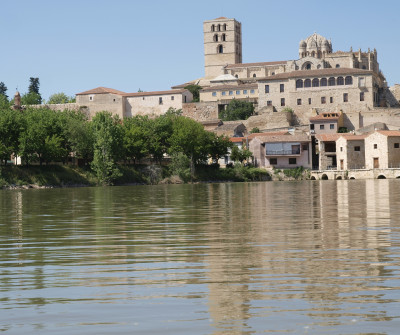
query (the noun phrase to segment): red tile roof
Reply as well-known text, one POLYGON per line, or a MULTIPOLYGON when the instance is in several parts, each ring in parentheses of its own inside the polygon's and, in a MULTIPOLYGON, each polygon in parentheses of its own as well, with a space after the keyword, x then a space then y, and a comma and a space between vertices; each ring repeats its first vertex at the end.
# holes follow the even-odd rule
POLYGON ((250 140, 256 137, 268 136, 283 135, 284 135, 289 133, 286 131, 281 131, 277 132, 272 132, 254 133, 250 134, 246 137, 250 140))
POLYGON ((310 121, 330 120, 337 120, 340 118, 340 114, 338 113, 322 113, 320 114, 309 118, 310 121))
POLYGON ((226 17, 225 17, 219 17, 214 20, 227 19, 226 17))
POLYGON ((229 140, 234 143, 240 143, 244 141, 246 139, 243 137, 231 137, 229 140))
POLYGON ((151 96, 166 95, 175 94, 179 94, 184 92, 188 90, 184 89, 177 89, 175 90, 160 91, 142 92, 128 93, 124 93, 123 96, 128 97, 134 97, 151 96))
POLYGON ((341 137, 342 137, 346 139, 347 141, 356 140, 363 140, 369 135, 361 135, 345 134, 341 134, 340 138, 341 137))
POLYGON ((260 78, 255 78, 259 81, 279 80, 283 79, 296 78, 314 77, 323 76, 348 75, 355 74, 362 74, 366 75, 373 74, 373 71, 365 70, 354 68, 325 68, 327 69, 309 70, 301 70, 282 73, 278 73, 278 74, 260 78))
POLYGON ((343 135, 344 134, 338 133, 335 133, 331 134, 317 134, 316 137, 319 141, 328 142, 336 141, 339 137, 343 135))
POLYGON ((383 135, 388 136, 400 136, 400 131, 394 130, 378 130, 377 132, 383 135))
POLYGON ((124 92, 113 89, 104 87, 97 87, 97 88, 79 93, 75 94, 77 95, 81 95, 96 94, 112 94, 123 95, 126 93, 124 92))
POLYGON ((299 134, 292 134, 294 135, 288 134, 271 135, 261 136, 257 139, 263 143, 269 143, 290 142, 309 142, 311 141, 310 137, 306 134, 301 133, 299 134))
POLYGON ((230 64, 225 67, 229 69, 234 68, 251 67, 268 66, 279 65, 283 65, 287 63, 287 61, 273 61, 271 62, 266 62, 248 63, 244 63, 230 64))

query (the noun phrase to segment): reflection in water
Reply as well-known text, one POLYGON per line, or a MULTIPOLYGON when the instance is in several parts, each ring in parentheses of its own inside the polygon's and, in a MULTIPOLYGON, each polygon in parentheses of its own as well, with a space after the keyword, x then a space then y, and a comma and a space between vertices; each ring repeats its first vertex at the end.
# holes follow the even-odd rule
POLYGON ((251 334, 269 332, 306 333, 387 334, 396 332, 399 315, 399 244, 400 180, 341 181, 243 183, 199 185, 181 185, 11 191, 0 191, 0 297, 2 318, 0 329, 20 333, 52 334, 62 328, 65 333, 99 334, 132 332, 158 334, 251 334))

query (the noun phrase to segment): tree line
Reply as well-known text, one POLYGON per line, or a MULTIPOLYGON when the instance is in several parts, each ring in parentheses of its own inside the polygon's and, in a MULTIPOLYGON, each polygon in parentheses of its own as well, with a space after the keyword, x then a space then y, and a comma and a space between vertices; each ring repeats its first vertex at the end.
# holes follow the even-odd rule
POLYGON ((171 109, 164 115, 154 118, 147 116, 136 116, 122 121, 119 117, 107 112, 97 113, 90 122, 84 112, 67 110, 61 111, 55 111, 45 108, 27 108, 23 110, 15 110, 11 108, 0 108, 0 158, 5 165, 12 155, 20 155, 23 165, 28 165, 37 162, 41 165, 56 162, 66 163, 72 154, 95 172, 100 182, 108 184, 118 176, 118 163, 122 162, 135 164, 146 158, 159 165, 165 156, 183 155, 190 163, 192 173, 195 165, 206 161, 210 158, 216 161, 227 153, 231 143, 228 138, 205 130, 201 124, 191 119, 182 116, 180 110, 171 109))

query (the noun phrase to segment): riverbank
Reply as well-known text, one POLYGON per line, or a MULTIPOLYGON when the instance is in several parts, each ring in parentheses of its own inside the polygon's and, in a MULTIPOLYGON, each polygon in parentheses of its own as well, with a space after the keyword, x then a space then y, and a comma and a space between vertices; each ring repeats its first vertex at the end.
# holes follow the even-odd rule
MULTIPOLYGON (((125 185, 178 184, 186 182, 231 182, 254 181, 266 181, 272 179, 271 175, 265 170, 252 167, 237 166, 232 168, 226 168, 222 169, 217 166, 197 166, 193 177, 172 175, 167 166, 149 165, 120 165, 118 168, 120 172, 120 176, 114 180, 114 185, 125 185)), ((77 187, 98 186, 100 185, 94 172, 88 167, 81 167, 62 165, 50 165, 48 166, 4 166, 0 167, 0 189, 52 188, 61 187, 77 187)))

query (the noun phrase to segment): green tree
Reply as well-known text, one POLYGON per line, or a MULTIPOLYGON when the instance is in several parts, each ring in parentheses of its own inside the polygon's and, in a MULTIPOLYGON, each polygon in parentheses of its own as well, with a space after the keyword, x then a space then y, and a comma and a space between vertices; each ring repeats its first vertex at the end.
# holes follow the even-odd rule
POLYGON ((245 120, 249 118, 254 112, 254 105, 250 102, 243 101, 235 99, 232 99, 226 108, 226 109, 219 112, 219 118, 224 121, 245 120))
POLYGON ((10 158, 12 154, 18 152, 18 146, 19 138, 21 130, 21 121, 20 114, 16 111, 10 108, 3 108, 0 112, 0 159, 6 164, 10 158))
POLYGON ((101 112, 96 114, 92 121, 92 125, 94 130, 94 156, 91 165, 94 172, 95 172, 100 183, 104 185, 109 185, 113 183, 115 179, 121 175, 116 163, 121 154, 119 149, 122 143, 122 131, 120 121, 118 117, 113 117, 111 113, 105 112, 101 112))
POLYGON ((200 100, 200 90, 203 88, 200 86, 195 84, 191 84, 184 87, 184 88, 188 90, 192 93, 193 97, 193 102, 199 102, 200 100))
POLYGON ((225 156, 228 152, 228 148, 231 148, 233 144, 229 139, 229 138, 224 135, 218 136, 214 133, 209 132, 208 134, 209 138, 209 145, 208 152, 214 162, 218 162, 219 159, 225 156))
MULTIPOLYGON (((1 95, 0 93, 0 109, 7 109, 10 107, 10 103, 5 95, 1 95)), ((1 110, 0 111, 1 113, 1 110)))
POLYGON ((260 133, 260 129, 258 127, 254 127, 250 132, 251 133, 260 133))
POLYGON ((25 106, 41 104, 42 100, 41 95, 34 92, 29 92, 31 93, 26 93, 21 96, 21 105, 25 105, 25 106))
MULTIPOLYGON (((39 91, 40 81, 39 83, 39 78, 30 77, 30 83, 28 89, 28 95, 34 93, 37 100, 36 99, 37 103, 35 104, 41 104, 42 102, 42 98, 39 91)), ((28 103, 31 104, 33 103, 28 103)))
POLYGON ((5 96, 8 100, 8 95, 6 94, 8 89, 7 88, 5 84, 3 83, 5 82, 0 82, 0 95, 5 96))
POLYGON ((246 161, 252 156, 252 152, 249 150, 245 148, 244 149, 240 149, 238 146, 234 145, 232 148, 232 150, 230 156, 233 161, 243 163, 246 159, 246 161))
POLYGON ((132 118, 125 119, 123 125, 124 136, 123 137, 125 153, 127 159, 134 161, 134 164, 141 159, 145 157, 149 154, 149 149, 150 145, 149 141, 150 133, 149 135, 150 123, 153 122, 149 120, 148 116, 136 116, 132 118))
POLYGON ((61 92, 60 93, 56 93, 50 96, 48 101, 46 102, 49 104, 62 104, 74 102, 75 97, 68 97, 65 93, 61 92))

